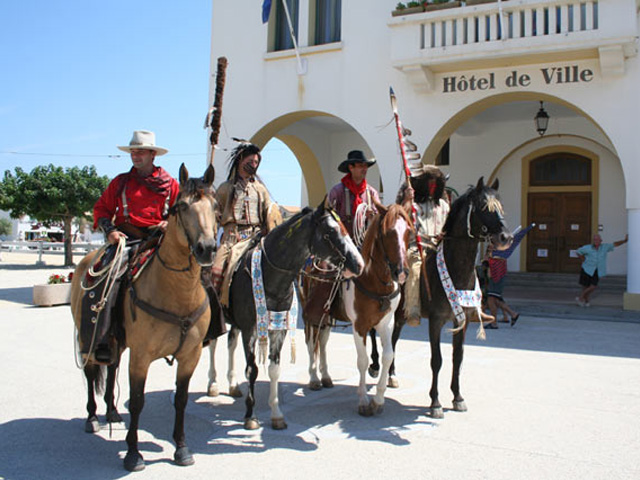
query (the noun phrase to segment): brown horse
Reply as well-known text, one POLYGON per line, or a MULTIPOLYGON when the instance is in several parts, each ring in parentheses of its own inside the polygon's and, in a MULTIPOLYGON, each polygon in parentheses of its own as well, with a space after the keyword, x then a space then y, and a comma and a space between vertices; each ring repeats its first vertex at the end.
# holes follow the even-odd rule
MULTIPOLYGON (((212 265, 216 247, 217 222, 216 217, 217 205, 212 185, 215 176, 213 167, 209 166, 202 179, 189 178, 187 170, 183 164, 179 171, 180 193, 175 204, 171 209, 167 228, 160 245, 152 261, 128 287, 123 293, 122 318, 113 318, 114 323, 121 321, 126 335, 125 344, 118 353, 118 357, 127 346, 130 350, 129 376, 130 396, 129 408, 131 416, 127 437, 128 451, 124 459, 124 467, 130 471, 140 471, 146 466, 138 449, 138 420, 144 404, 144 388, 149 366, 154 360, 173 355, 178 362, 176 380, 174 438, 176 445, 174 460, 177 465, 192 465, 194 460, 185 442, 184 415, 188 397, 189 382, 201 356, 202 344, 209 324, 210 310, 207 294, 201 282, 201 266, 212 265)), ((97 252, 92 252, 83 259, 76 269, 72 282, 71 305, 76 327, 80 329, 83 289, 82 282, 93 263, 97 252)), ((89 386, 87 409, 89 416, 85 430, 92 433, 98 428, 93 388, 99 378, 99 367, 90 357, 83 369, 89 386)), ((119 416, 113 402, 113 387, 117 363, 109 368, 105 400, 107 404, 107 421, 119 421, 119 416)))
MULTIPOLYGON (((394 204, 387 208, 376 205, 383 212, 374 217, 366 232, 362 248, 362 255, 365 262, 363 273, 355 279, 343 282, 340 286, 341 294, 332 304, 330 315, 324 315, 320 322, 307 318, 306 314, 308 310, 303 309, 303 318, 305 322, 305 334, 309 355, 310 388, 315 391, 323 386, 328 387, 334 386, 327 369, 326 349, 329 333, 330 316, 345 321, 351 322, 353 326, 353 334, 357 352, 357 362, 360 378, 358 391, 359 399, 358 412, 364 416, 369 416, 382 410, 383 406, 389 368, 393 360, 393 351, 391 343, 395 312, 400 300, 400 286, 406 278, 407 247, 410 233, 413 229, 412 224, 406 212, 401 206, 394 204), (366 349, 367 333, 374 328, 380 335, 383 349, 381 374, 377 385, 375 398, 370 402, 367 396, 365 380, 368 360, 366 349), (318 355, 320 362, 321 380, 317 376, 318 355)), ((312 294, 308 284, 314 279, 304 278, 305 289, 304 301, 311 301, 312 294)))

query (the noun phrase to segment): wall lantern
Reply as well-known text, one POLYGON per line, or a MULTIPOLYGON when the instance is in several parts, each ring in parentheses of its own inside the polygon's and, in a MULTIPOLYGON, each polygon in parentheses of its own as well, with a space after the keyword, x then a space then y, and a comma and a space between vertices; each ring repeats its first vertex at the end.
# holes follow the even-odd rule
POLYGON ((547 129, 549 120, 549 116, 543 107, 543 101, 540 101, 540 108, 536 115, 534 119, 535 121, 537 131, 540 136, 544 135, 547 129))

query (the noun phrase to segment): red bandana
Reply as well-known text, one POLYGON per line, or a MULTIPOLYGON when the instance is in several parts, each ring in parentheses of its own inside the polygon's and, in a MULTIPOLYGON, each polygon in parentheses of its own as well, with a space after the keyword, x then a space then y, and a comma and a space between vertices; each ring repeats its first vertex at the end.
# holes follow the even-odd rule
POLYGON ((168 172, 161 167, 156 166, 153 173, 146 177, 140 176, 134 166, 126 175, 125 175, 118 190, 118 195, 121 194, 129 178, 133 178, 137 183, 146 187, 150 190, 164 195, 168 195, 170 191, 171 183, 172 178, 168 172))
POLYGON ((341 179, 344 186, 352 193, 354 197, 352 209, 352 216, 355 216, 356 210, 359 204, 363 202, 361 195, 366 191, 367 187, 367 182, 365 178, 359 185, 356 185, 352 177, 350 172, 341 179))

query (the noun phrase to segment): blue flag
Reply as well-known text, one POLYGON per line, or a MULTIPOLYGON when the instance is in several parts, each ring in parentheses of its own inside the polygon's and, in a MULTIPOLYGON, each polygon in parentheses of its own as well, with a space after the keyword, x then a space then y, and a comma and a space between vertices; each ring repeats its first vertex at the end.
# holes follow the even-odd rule
POLYGON ((263 23, 267 23, 269 19, 271 7, 271 0, 263 0, 262 11, 262 19, 263 23))

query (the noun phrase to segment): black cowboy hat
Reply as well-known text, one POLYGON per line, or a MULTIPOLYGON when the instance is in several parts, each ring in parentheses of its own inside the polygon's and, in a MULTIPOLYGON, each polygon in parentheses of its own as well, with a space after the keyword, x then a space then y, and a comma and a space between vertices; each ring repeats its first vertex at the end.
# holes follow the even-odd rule
POLYGON ((338 167, 338 171, 345 173, 349 173, 348 166, 352 164, 361 163, 365 163, 369 167, 376 163, 376 159, 367 159, 364 154, 361 150, 353 150, 348 153, 347 159, 342 162, 338 167))

